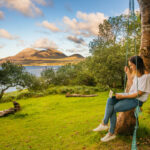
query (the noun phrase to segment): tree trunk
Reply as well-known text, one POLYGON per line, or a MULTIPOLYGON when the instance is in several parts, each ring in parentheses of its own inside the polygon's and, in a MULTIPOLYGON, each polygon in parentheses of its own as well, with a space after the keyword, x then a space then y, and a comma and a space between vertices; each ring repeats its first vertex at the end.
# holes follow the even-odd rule
MULTIPOLYGON (((142 32, 141 39, 140 54, 142 57, 144 61, 147 71, 150 72, 150 0, 138 0, 140 8, 141 16, 141 26, 142 32)), ((134 109, 126 112, 120 112, 117 118, 117 123, 115 132, 119 134, 133 134, 135 123, 134 109)), ((128 89, 129 91, 129 88, 128 89)))
POLYGON ((6 116, 10 114, 13 114, 18 111, 21 110, 20 104, 15 101, 13 101, 13 103, 14 107, 12 108, 10 108, 6 110, 0 111, 0 117, 2 117, 6 116))
POLYGON ((141 18, 141 26, 142 32, 141 30, 142 34, 141 39, 140 54, 142 57, 144 61, 147 71, 150 72, 150 0, 138 0, 140 8, 141 18))
POLYGON ((3 96, 5 91, 10 87, 12 86, 9 86, 1 90, 0 97, 1 100, 3 96))
POLYGON ((2 98, 4 94, 4 90, 2 90, 0 94, 0 100, 2 98))
POLYGON ((119 134, 128 135, 132 135, 135 127, 136 121, 136 119, 134 115, 134 109, 132 109, 132 110, 124 112, 121 112, 118 114, 116 127, 115 132, 115 133, 119 134))
MULTIPOLYGON (((136 119, 134 113, 135 109, 130 110, 125 112, 119 112, 118 117, 117 115, 117 120, 115 132, 116 134, 131 135, 133 134, 135 125, 136 125, 136 119)), ((132 84, 132 80, 130 79, 131 80, 127 80, 126 88, 126 92, 129 92, 130 89, 132 84)))
POLYGON ((99 95, 96 94, 85 95, 79 94, 72 94, 68 93, 67 92, 66 97, 95 97, 99 95))

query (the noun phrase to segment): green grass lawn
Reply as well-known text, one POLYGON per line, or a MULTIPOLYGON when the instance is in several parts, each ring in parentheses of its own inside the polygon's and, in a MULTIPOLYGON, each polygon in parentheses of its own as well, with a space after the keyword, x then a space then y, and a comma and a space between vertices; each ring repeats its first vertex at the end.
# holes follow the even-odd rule
MULTIPOLYGON (((108 92, 102 92, 97 94, 100 95, 96 97, 84 98, 86 97, 80 98, 75 97, 71 98, 67 98, 63 95, 51 95, 44 97, 24 99, 18 101, 22 107, 21 111, 9 116, 0 118, 0 150, 64 150, 130 150, 131 146, 132 136, 118 136, 115 140, 105 143, 100 142, 100 138, 106 134, 106 131, 102 132, 92 132, 92 129, 96 127, 100 122, 103 118, 108 92)), ((139 150, 150 150, 150 98, 143 107, 143 111, 139 118, 140 122, 140 127, 138 130, 138 146, 139 150)), ((0 103, 0 110, 8 109, 8 108, 12 107, 12 102, 6 103, 0 103)))

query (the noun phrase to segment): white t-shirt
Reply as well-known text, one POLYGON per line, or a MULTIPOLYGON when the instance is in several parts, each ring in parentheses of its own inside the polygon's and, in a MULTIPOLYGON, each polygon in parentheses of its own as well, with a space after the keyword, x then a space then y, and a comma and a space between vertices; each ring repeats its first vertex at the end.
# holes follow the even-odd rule
POLYGON ((137 89, 139 91, 141 91, 145 93, 141 96, 137 97, 137 99, 143 102, 145 102, 147 100, 150 93, 150 74, 145 74, 140 77, 135 76, 133 80, 133 83, 130 89, 129 94, 137 93, 137 89), (138 83, 138 88, 137 85, 137 81, 138 83))

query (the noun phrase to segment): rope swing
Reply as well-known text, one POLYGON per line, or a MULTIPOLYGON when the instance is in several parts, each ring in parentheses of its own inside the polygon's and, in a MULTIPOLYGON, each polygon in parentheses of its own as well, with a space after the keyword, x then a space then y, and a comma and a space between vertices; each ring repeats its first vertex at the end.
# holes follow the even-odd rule
MULTIPOLYGON (((137 150, 136 135, 138 127, 139 127, 138 120, 139 113, 141 112, 140 109, 139 105, 139 101, 138 100, 138 105, 135 110, 134 114, 136 119, 136 123, 133 135, 132 141, 131 150, 137 150)), ((129 34, 129 22, 130 22, 129 18, 131 17, 132 21, 133 19, 134 29, 134 37, 135 35, 135 31, 136 33, 135 28, 135 22, 136 16, 134 10, 134 0, 129 0, 129 9, 128 24, 128 30, 127 39, 130 39, 128 38, 129 34)), ((137 55, 136 42, 136 38, 134 38, 134 52, 137 57, 137 55)), ((127 43, 126 58, 126 64, 127 66, 128 52, 128 45, 127 43)), ((137 78, 137 93, 138 91, 138 76, 137 78)), ((136 70, 137 68, 137 58, 136 59, 136 70)), ((126 74, 125 76, 125 84, 126 82, 126 74)), ((137 72, 136 75, 137 77, 137 72)))

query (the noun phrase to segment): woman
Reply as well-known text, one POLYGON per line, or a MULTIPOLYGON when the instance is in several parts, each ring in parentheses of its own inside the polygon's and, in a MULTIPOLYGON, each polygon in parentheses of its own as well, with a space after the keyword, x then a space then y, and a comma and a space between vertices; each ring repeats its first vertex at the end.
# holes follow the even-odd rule
POLYGON ((105 137, 101 138, 102 143, 103 142, 106 142, 116 138, 116 136, 114 133, 116 125, 116 112, 124 112, 132 109, 139 105, 140 107, 148 98, 148 96, 150 92, 150 81, 149 74, 145 74, 145 67, 142 58, 139 56, 134 56, 130 58, 128 64, 129 64, 129 68, 127 67, 125 67, 125 71, 128 77, 130 73, 130 70, 132 70, 132 75, 134 75, 132 85, 128 93, 119 93, 115 95, 116 96, 112 98, 108 98, 105 111, 105 115, 103 121, 97 128, 93 129, 93 131, 101 131, 106 130, 109 128, 108 126, 108 122, 110 118, 110 128, 108 133, 107 133, 105 137), (138 87, 137 85, 138 83, 138 87))

